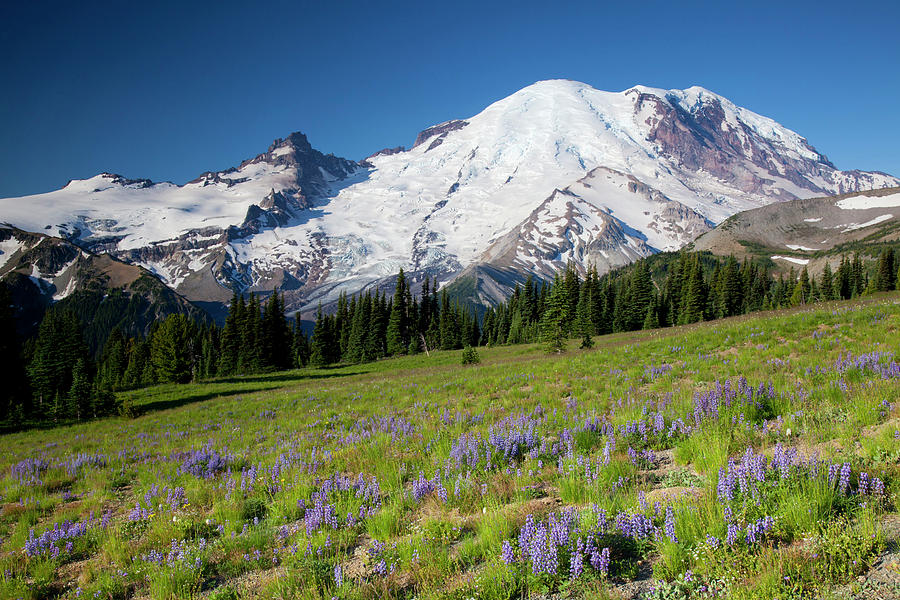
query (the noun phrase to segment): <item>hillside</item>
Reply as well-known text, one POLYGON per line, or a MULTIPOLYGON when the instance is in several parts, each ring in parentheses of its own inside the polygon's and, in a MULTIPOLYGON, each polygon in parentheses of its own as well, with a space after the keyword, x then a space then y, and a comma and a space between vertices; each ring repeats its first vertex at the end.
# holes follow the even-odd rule
POLYGON ((709 251, 722 257, 733 253, 737 258, 770 259, 778 270, 784 271, 806 267, 814 274, 820 273, 827 261, 834 268, 842 256, 859 250, 873 258, 887 244, 896 244, 900 238, 900 187, 858 193, 846 194, 825 198, 800 199, 766 206, 734 215, 713 230, 699 237, 689 248, 699 251, 709 251))
POLYGON ((230 598, 517 598, 524 595, 641 598, 722 596, 763 599, 865 592, 872 598, 889 597, 897 580, 889 565, 897 561, 900 419, 894 399, 900 370, 900 295, 892 294, 683 327, 598 337, 596 349, 548 356, 532 345, 480 349, 482 365, 460 368, 458 352, 441 352, 336 369, 294 372, 129 392, 127 398, 141 416, 3 436, 5 452, 0 458, 1 597, 230 598))
POLYGON ((186 314, 200 321, 208 319, 207 315, 141 267, 125 263, 106 254, 94 254, 60 238, 27 232, 0 224, 0 280, 9 285, 14 307, 16 324, 20 335, 26 338, 35 332, 45 311, 52 305, 74 311, 84 324, 86 338, 91 349, 99 349, 112 329, 118 327, 127 335, 146 335, 154 322, 172 314, 186 314))

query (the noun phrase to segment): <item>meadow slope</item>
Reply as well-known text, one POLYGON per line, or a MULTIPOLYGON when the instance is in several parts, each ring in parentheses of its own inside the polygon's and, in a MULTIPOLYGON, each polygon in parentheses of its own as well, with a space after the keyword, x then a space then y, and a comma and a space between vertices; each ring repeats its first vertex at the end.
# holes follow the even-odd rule
POLYGON ((480 349, 482 364, 462 367, 459 352, 440 352, 353 366, 148 388, 124 394, 134 416, 6 435, 0 438, 0 598, 516 598, 520 597, 653 598, 900 597, 898 568, 890 567, 898 531, 896 501, 900 477, 900 294, 893 293, 674 328, 599 337, 594 348, 547 356, 537 345, 480 349))

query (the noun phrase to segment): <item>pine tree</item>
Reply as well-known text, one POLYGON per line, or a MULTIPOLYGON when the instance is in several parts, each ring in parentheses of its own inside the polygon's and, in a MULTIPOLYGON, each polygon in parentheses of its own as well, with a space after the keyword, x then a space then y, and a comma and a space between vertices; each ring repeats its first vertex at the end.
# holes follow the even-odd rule
POLYGON ((76 362, 80 359, 86 359, 88 355, 87 347, 83 341, 81 323, 71 311, 47 310, 39 329, 32 360, 28 368, 32 388, 35 395, 39 418, 46 415, 50 402, 56 415, 65 413, 64 405, 72 384, 72 372, 76 362))
POLYGON ((408 288, 402 267, 397 278, 386 334, 386 346, 387 354, 391 356, 405 353, 409 344, 409 336, 408 332, 409 326, 408 303, 408 288))
POLYGON ((592 303, 590 286, 586 284, 582 285, 576 310, 578 331, 582 339, 580 348, 587 349, 593 347, 594 343, 592 339, 592 335, 594 329, 591 317, 591 307, 592 303))
POLYGON ((644 321, 647 311, 652 299, 653 290, 653 286, 646 260, 641 260, 636 264, 630 280, 630 296, 628 305, 627 324, 625 329, 630 330, 634 330, 640 328, 644 321))
POLYGON ((194 378, 197 358, 198 344, 198 328, 185 314, 172 314, 167 317, 154 332, 150 341, 150 357, 157 380, 161 382, 185 383, 189 382, 194 378))
POLYGON ((229 310, 221 336, 221 347, 218 359, 218 375, 228 376, 237 373, 238 363, 240 353, 241 339, 240 325, 243 321, 243 312, 244 306, 243 299, 235 292, 229 306, 229 310))
POLYGON ((294 366, 300 368, 306 367, 310 361, 310 352, 309 341, 298 318, 295 322, 293 334, 293 348, 294 366))
POLYGON ((835 296, 834 289, 834 283, 833 274, 829 262, 826 261, 822 275, 820 287, 822 298, 825 301, 834 300, 835 296))
POLYGON ((892 248, 886 248, 880 253, 877 265, 876 280, 876 291, 890 291, 894 289, 896 272, 894 261, 894 253, 892 248))
POLYGON ((76 362, 73 368, 72 375, 72 384, 69 390, 67 398, 67 416, 80 420, 88 416, 88 412, 92 405, 92 386, 91 379, 86 359, 81 356, 76 362))
POLYGON ((310 362, 313 366, 320 367, 326 366, 332 362, 332 356, 333 352, 331 347, 334 343, 331 327, 331 320, 323 314, 321 305, 319 305, 317 310, 313 336, 310 346, 310 362))
POLYGON ((743 298, 743 284, 737 260, 732 254, 728 258, 721 272, 721 277, 718 314, 724 317, 729 317, 737 315, 741 313, 743 298))
POLYGON ((660 327, 660 322, 659 322, 657 305, 655 301, 653 301, 648 308, 647 314, 644 320, 642 328, 645 330, 656 329, 660 327))
POLYGON ((266 304, 261 326, 262 332, 262 339, 261 364, 264 369, 285 370, 292 366, 291 348, 292 342, 291 330, 284 312, 284 306, 283 297, 279 295, 276 287, 266 304))
POLYGON ((688 324, 704 320, 704 315, 708 299, 708 293, 706 283, 704 279, 701 265, 698 256, 694 255, 690 263, 688 275, 685 284, 685 289, 683 303, 683 307, 681 311, 680 320, 680 324, 688 324))
POLYGON ((561 352, 565 349, 567 305, 568 301, 566 290, 561 283, 561 279, 557 277, 551 288, 545 304, 541 322, 541 340, 545 345, 547 352, 561 352))

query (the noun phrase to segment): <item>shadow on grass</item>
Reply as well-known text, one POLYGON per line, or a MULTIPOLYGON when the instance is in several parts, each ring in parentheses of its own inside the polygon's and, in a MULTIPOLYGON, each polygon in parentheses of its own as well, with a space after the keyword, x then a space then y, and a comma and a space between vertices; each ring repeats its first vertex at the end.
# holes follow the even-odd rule
POLYGON ((131 406, 131 414, 136 417, 146 415, 153 412, 181 407, 186 405, 218 398, 228 398, 236 396, 283 388, 285 382, 299 382, 307 380, 346 377, 363 373, 364 372, 323 373, 300 375, 287 373, 241 377, 233 377, 186 385, 208 386, 212 385, 263 384, 244 388, 215 390, 200 390, 193 394, 179 395, 178 397, 146 401, 131 406))
POLYGON ((201 383, 212 384, 228 384, 253 383, 303 381, 314 379, 326 379, 351 376, 368 373, 368 371, 358 371, 335 373, 321 373, 333 369, 341 369, 346 367, 337 366, 333 367, 327 367, 319 369, 315 374, 305 374, 301 375, 289 372, 284 373, 226 377, 207 381, 201 383))

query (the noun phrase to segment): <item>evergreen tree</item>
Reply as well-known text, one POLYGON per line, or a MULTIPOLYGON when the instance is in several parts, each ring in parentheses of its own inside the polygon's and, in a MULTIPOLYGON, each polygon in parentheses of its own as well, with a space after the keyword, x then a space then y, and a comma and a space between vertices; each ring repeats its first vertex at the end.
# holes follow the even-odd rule
POLYGON ((642 326, 652 299, 653 287, 647 262, 642 260, 636 264, 630 281, 630 294, 628 306, 627 323, 625 329, 630 330, 638 329, 642 326))
POLYGON ((172 314, 167 317, 154 332, 150 341, 150 358, 156 378, 159 382, 187 383, 194 379, 197 356, 198 330, 194 322, 182 314, 172 314))
POLYGON ((331 364, 333 352, 332 347, 334 343, 333 334, 331 330, 331 320, 323 314, 321 305, 319 304, 316 315, 316 320, 312 340, 310 346, 310 363, 317 367, 321 367, 331 364))
POLYGON ((582 339, 580 348, 585 349, 593 347, 592 333, 594 328, 591 318, 591 293, 590 286, 586 284, 581 286, 578 304, 576 310, 578 331, 582 339))
POLYGON ((660 324, 658 316, 658 309, 655 301, 652 301, 649 307, 641 329, 647 330, 660 328, 660 324))
POLYGON ((830 263, 826 261, 822 275, 820 287, 822 298, 825 301, 834 300, 835 296, 834 289, 835 288, 832 270, 831 271, 830 263))
POLYGON ((386 351, 389 356, 405 353, 409 345, 409 338, 408 289, 404 273, 401 267, 398 275, 386 333, 386 351))
POLYGON ((120 328, 116 327, 111 332, 103 348, 98 375, 99 385, 105 389, 112 390, 120 389, 124 383, 124 377, 128 362, 127 349, 127 343, 120 328))
POLYGON ((877 265, 876 278, 876 291, 889 291, 895 289, 895 279, 896 273, 894 255, 894 250, 890 248, 886 248, 880 253, 877 265))
POLYGON ((298 318, 295 322, 293 334, 293 348, 294 366, 300 368, 306 367, 310 361, 310 352, 309 341, 298 318))
POLYGON ((688 324, 704 320, 705 307, 707 306, 708 294, 706 283, 704 279, 701 265, 698 257, 695 254, 692 260, 691 259, 687 280, 686 278, 683 305, 680 316, 680 324, 688 324))
POLYGON ((561 279, 557 277, 550 289, 541 320, 541 340, 545 345, 547 352, 561 352, 565 349, 566 329, 566 316, 568 311, 566 290, 561 283, 561 279))
POLYGON ((131 388, 156 383, 150 360, 150 346, 149 339, 144 340, 136 340, 131 349, 128 356, 128 364, 124 376, 124 387, 131 388))
POLYGON ((240 326, 244 319, 243 313, 244 309, 243 298, 235 292, 229 306, 229 310, 221 336, 221 347, 218 359, 218 374, 226 376, 237 373, 241 342, 241 335, 240 326))
POLYGON ((47 310, 39 329, 32 360, 28 368, 32 388, 34 392, 39 417, 47 414, 47 409, 51 408, 55 415, 66 414, 64 405, 72 385, 72 370, 79 359, 87 359, 88 351, 82 336, 81 324, 72 311, 47 310), (47 406, 52 402, 52 407, 47 406))
POLYGON ((92 386, 91 379, 86 359, 83 357, 79 357, 74 366, 72 372, 72 384, 69 390, 67 398, 67 417, 80 420, 89 416, 89 411, 92 406, 92 386))
POLYGON ((267 370, 284 370, 292 367, 292 336, 289 324, 284 312, 284 306, 283 297, 279 295, 276 287, 266 304, 261 326, 262 330, 262 345, 261 359, 262 367, 267 370))
POLYGON ((721 272, 721 276, 718 307, 717 313, 723 317, 729 317, 737 315, 741 313, 743 298, 743 283, 737 261, 732 254, 728 258, 721 272))

